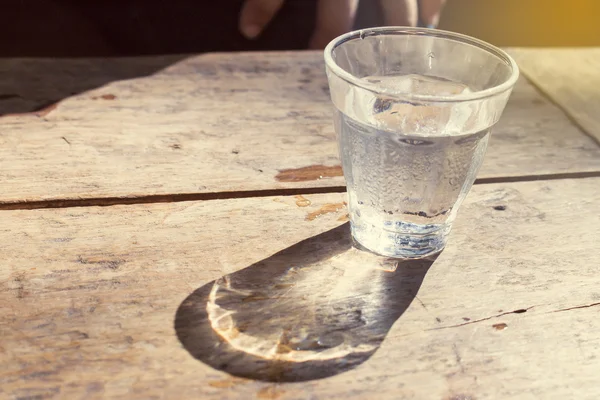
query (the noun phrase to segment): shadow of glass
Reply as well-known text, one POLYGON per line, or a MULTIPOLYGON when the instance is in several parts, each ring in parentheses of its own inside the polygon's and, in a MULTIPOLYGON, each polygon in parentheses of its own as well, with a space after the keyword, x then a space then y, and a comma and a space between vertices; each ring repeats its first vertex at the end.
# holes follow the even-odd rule
POLYGON ((353 247, 347 223, 337 228, 298 243, 270 257, 248 267, 202 286, 184 300, 177 311, 175 319, 175 329, 180 341, 192 356, 212 367, 240 377, 277 382, 306 381, 332 376, 351 369, 367 360, 380 346, 394 322, 402 315, 414 299, 425 276, 436 257, 416 260, 401 260, 384 258, 353 247))

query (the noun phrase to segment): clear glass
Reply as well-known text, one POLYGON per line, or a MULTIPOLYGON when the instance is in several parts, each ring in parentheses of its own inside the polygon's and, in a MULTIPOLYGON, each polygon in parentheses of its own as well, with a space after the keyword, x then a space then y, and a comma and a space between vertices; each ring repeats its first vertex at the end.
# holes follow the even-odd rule
POLYGON ((363 247, 382 256, 404 258, 420 258, 439 252, 444 248, 459 207, 473 184, 483 159, 491 129, 499 120, 519 73, 515 61, 502 50, 474 38, 450 32, 422 28, 386 27, 351 32, 332 41, 325 50, 325 58, 332 101, 336 109, 334 118, 343 170, 347 185, 349 211, 353 238, 363 247))

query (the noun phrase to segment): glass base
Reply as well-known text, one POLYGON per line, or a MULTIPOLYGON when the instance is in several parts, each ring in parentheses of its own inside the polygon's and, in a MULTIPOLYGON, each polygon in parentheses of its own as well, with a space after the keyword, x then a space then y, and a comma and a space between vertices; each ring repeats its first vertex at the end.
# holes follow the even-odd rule
POLYGON ((361 247, 369 251, 382 256, 396 258, 424 258, 442 251, 446 244, 451 227, 449 224, 429 225, 408 224, 404 223, 403 226, 413 228, 408 231, 404 230, 400 232, 369 224, 363 222, 359 224, 351 222, 351 230, 354 241, 361 247))

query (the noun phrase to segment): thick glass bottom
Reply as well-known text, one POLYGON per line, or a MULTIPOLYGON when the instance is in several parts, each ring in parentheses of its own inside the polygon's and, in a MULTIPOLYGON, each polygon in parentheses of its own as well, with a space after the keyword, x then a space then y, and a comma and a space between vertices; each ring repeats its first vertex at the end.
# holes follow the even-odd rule
POLYGON ((395 230, 385 226, 377 226, 364 221, 351 221, 351 227, 352 237, 359 246, 367 250, 382 256, 397 258, 423 258, 441 252, 445 246, 451 228, 450 224, 422 225, 410 223, 402 223, 402 231, 395 230))

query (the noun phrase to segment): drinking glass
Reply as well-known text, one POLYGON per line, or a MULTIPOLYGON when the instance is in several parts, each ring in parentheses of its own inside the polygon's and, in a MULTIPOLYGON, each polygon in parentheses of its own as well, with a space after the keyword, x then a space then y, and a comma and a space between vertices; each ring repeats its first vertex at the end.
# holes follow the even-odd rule
POLYGON ((335 39, 326 47, 324 56, 332 101, 335 107, 334 121, 344 175, 347 185, 349 214, 353 239, 361 246, 383 256, 403 258, 426 257, 443 249, 460 205, 474 182, 483 159, 492 127, 498 122, 519 74, 515 61, 503 51, 480 40, 456 33, 424 28, 382 27, 351 32, 335 39))

